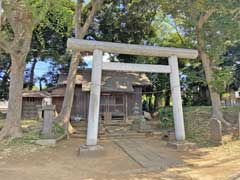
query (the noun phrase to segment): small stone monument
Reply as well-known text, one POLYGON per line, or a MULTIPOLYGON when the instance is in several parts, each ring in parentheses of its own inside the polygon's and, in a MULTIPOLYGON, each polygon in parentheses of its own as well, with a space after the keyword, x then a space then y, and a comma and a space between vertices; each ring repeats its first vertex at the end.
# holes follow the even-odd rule
POLYGON ((135 117, 133 122, 132 125, 131 129, 134 130, 138 131, 139 132, 152 132, 151 127, 151 126, 147 124, 145 119, 143 115, 140 115, 140 109, 137 103, 136 103, 133 109, 133 111, 134 117, 135 117))
POLYGON ((216 145, 222 145, 222 128, 221 121, 218 120, 214 118, 212 120, 211 118, 210 127, 210 141, 216 145))
POLYGON ((140 108, 138 104, 139 103, 135 103, 134 107, 133 108, 133 114, 136 118, 136 116, 140 116, 140 108))
POLYGON ((54 134, 52 130, 53 130, 53 121, 54 117, 55 105, 47 105, 43 106, 43 113, 44 111, 43 117, 44 115, 43 120, 43 126, 41 134, 42 134, 44 138, 53 138, 54 134))
POLYGON ((50 97, 45 97, 42 101, 42 105, 43 107, 47 105, 52 105, 52 98, 50 97))

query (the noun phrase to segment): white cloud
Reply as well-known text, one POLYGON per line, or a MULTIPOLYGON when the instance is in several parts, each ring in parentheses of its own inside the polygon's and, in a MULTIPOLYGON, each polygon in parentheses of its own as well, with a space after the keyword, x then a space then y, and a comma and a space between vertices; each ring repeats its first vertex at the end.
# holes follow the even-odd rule
MULTIPOLYGON (((88 66, 86 67, 91 68, 92 66, 92 62, 93 56, 87 56, 83 57, 84 62, 86 62, 88 66)), ((109 53, 104 53, 103 60, 103 62, 110 62, 110 59, 109 61, 110 57, 109 53)))

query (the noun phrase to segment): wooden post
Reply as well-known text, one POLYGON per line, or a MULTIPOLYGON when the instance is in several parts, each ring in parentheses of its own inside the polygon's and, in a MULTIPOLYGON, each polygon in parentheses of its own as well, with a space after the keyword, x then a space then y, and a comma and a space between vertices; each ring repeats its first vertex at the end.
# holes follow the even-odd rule
POLYGON ((181 94, 180 85, 179 72, 178 65, 178 61, 177 56, 172 56, 170 57, 169 58, 169 64, 171 68, 170 79, 172 95, 173 107, 174 122, 175 128, 176 140, 180 141, 185 140, 185 135, 184 122, 182 104, 181 94))
POLYGON ((101 85, 102 65, 102 61, 103 51, 96 49, 93 52, 93 62, 92 67, 91 86, 90 99, 89 106, 88 121, 87 136, 87 140, 86 145, 91 146, 97 145, 98 130, 99 118, 100 95, 101 89, 101 85))

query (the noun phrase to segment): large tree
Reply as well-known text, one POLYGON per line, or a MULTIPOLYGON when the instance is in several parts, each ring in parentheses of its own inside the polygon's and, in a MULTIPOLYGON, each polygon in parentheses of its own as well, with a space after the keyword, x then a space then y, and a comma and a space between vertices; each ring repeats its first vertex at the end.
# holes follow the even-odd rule
MULTIPOLYGON (((226 80, 224 76, 220 77, 218 73, 222 73, 223 69, 219 69, 219 61, 221 56, 225 51, 226 46, 226 42, 232 42, 239 38, 239 31, 235 31, 239 28, 239 21, 236 20, 236 9, 239 9, 240 3, 236 1, 226 1, 222 0, 217 2, 208 0, 195 0, 197 1, 186 0, 178 1, 172 0, 170 1, 162 1, 162 6, 168 14, 172 15, 173 18, 183 20, 178 25, 181 29, 187 36, 192 37, 192 41, 195 42, 201 59, 210 93, 211 100, 212 104, 212 117, 221 120, 224 124, 229 125, 224 119, 221 111, 221 107, 220 94, 224 88, 223 88, 226 80)), ((228 73, 223 73, 226 75, 228 73)))
POLYGON ((47 12, 49 8, 57 7, 61 1, 57 1, 51 0, 52 1, 36 0, 3 0, 2 2, 3 14, 1 14, 0 39, 0 48, 10 55, 11 61, 10 74, 9 101, 6 121, 4 126, 0 133, 0 140, 6 137, 18 137, 22 136, 21 126, 20 126, 22 103, 22 97, 23 79, 26 61, 26 58, 29 52, 32 39, 33 29, 44 19, 47 12))
MULTIPOLYGON (((70 66, 69 73, 68 71, 67 85, 61 111, 58 117, 57 118, 58 121, 61 121, 67 133, 73 133, 74 131, 70 123, 70 118, 73 101, 75 87, 75 83, 77 71, 78 70, 79 62, 82 58, 81 53, 78 51, 73 51, 70 66)), ((85 21, 86 22, 82 21, 82 14, 84 1, 82 0, 77 0, 77 3, 75 13, 75 38, 82 39, 83 39, 85 35, 86 35, 91 24, 94 18, 96 12, 103 2, 103 0, 92 0, 90 3, 90 7, 87 7, 87 9, 91 9, 87 12, 87 18, 86 16, 85 21)))

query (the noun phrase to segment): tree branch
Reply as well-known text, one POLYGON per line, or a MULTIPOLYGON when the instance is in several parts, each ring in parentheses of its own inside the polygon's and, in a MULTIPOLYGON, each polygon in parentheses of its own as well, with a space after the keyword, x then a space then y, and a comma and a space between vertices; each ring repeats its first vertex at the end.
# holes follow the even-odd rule
POLYGON ((202 32, 201 32, 204 25, 208 20, 213 13, 217 10, 216 8, 212 8, 212 9, 207 10, 205 14, 201 16, 200 17, 198 22, 196 28, 197 37, 199 46, 198 48, 201 52, 204 48, 204 41, 202 36, 202 32))
POLYGON ((99 5, 100 6, 103 2, 105 0, 92 0, 92 8, 90 13, 83 26, 81 29, 80 34, 80 38, 83 38, 86 34, 89 28, 89 27, 91 24, 93 20, 93 19, 99 5))
POLYGON ((213 8, 208 10, 207 11, 204 15, 201 16, 197 24, 197 27, 199 30, 202 29, 203 25, 207 22, 210 17, 217 9, 213 8))
POLYGON ((77 0, 77 5, 75 11, 75 15, 76 13, 75 18, 75 37, 80 39, 81 23, 81 19, 82 13, 81 13, 83 2, 83 0, 77 0))

